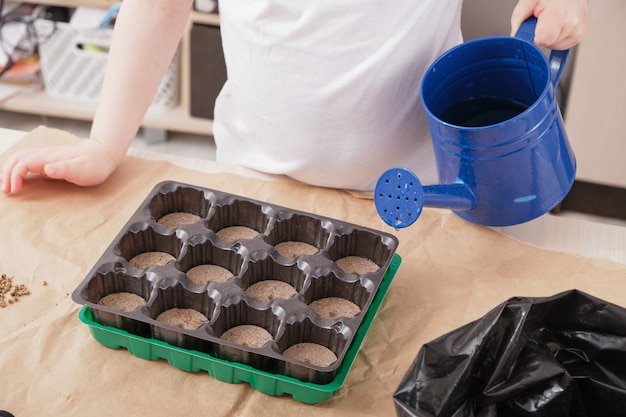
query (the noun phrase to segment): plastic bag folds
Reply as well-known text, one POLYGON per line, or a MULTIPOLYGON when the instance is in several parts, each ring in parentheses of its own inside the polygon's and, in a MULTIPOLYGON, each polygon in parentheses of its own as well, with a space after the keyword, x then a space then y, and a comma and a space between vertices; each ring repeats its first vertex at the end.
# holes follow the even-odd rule
POLYGON ((572 290, 549 297, 515 297, 498 306, 479 319, 440 337, 424 345, 393 396, 397 415, 403 417, 531 417, 535 416, 558 417, 626 417, 626 309, 576 290, 572 290))

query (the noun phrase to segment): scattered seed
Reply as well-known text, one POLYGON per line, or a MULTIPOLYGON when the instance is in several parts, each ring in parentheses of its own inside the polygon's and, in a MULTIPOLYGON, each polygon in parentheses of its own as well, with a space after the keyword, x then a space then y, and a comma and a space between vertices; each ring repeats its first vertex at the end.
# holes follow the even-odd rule
POLYGON ((13 277, 10 277, 3 273, 0 277, 0 308, 5 308, 8 304, 12 304, 20 300, 19 298, 30 294, 29 290, 26 286, 22 284, 16 285, 13 284, 13 277), (7 300, 7 293, 10 296, 7 300))

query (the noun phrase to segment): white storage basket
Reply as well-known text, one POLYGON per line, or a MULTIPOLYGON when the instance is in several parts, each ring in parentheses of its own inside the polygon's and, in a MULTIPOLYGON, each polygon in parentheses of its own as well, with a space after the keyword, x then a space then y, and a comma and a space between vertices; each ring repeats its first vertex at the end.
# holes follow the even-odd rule
MULTIPOLYGON (((35 22, 37 35, 40 40, 39 49, 42 71, 42 75, 46 91, 50 96, 94 102, 98 100, 104 76, 113 30, 109 28, 88 30, 75 28, 66 23, 40 19, 35 22)), ((167 108, 174 107, 179 103, 180 77, 180 54, 177 52, 164 77, 151 105, 151 109, 157 107, 167 108)))

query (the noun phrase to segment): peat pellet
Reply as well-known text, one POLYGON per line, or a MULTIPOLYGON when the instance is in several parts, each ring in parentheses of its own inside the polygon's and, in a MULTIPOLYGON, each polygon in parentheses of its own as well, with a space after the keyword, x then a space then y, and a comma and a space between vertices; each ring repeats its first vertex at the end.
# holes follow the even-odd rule
POLYGON ((193 282, 200 285, 205 285, 211 282, 225 282, 233 276, 232 272, 225 268, 211 264, 203 264, 194 267, 187 271, 186 275, 193 282))
POLYGON ((358 256, 346 256, 348 257, 341 258, 336 261, 336 263, 345 273, 350 274, 354 274, 361 275, 372 272, 376 272, 379 268, 377 264, 370 259, 358 256))
POLYGON ((314 343, 304 342, 302 343, 294 344, 283 352, 283 355, 292 359, 311 364, 316 366, 325 367, 332 365, 338 358, 331 350, 324 346, 314 343))
POLYGON ((172 255, 165 252, 154 251, 152 252, 147 252, 139 254, 132 258, 129 262, 131 265, 139 269, 146 269, 152 266, 159 266, 164 265, 176 259, 172 255))
POLYGON ((290 258, 294 258, 303 255, 311 255, 315 254, 319 250, 314 246, 304 242, 294 241, 286 241, 280 243, 275 246, 275 249, 283 256, 290 258))
POLYGON ((160 218, 157 223, 166 227, 172 229, 176 228, 182 225, 195 223, 201 220, 200 216, 196 215, 192 213, 182 212, 174 212, 166 215, 160 218))
POLYGON ((231 226, 219 230, 216 234, 219 238, 227 242, 235 242, 239 240, 252 239, 258 236, 259 233, 255 230, 251 228, 244 226, 231 226))
POLYGON ((260 348, 272 340, 272 335, 265 329, 259 326, 253 325, 241 325, 230 328, 220 336, 220 339, 248 347, 255 348, 260 348))
POLYGON ((157 316, 156 320, 165 323, 187 330, 192 330, 196 329, 208 321, 208 318, 196 310, 192 309, 185 309, 173 308, 163 312, 157 316))
POLYGON ((101 298, 98 302, 98 304, 118 310, 128 312, 133 311, 142 306, 146 304, 145 299, 138 295, 133 293, 127 292, 120 292, 116 293, 109 294, 101 298))
POLYGON ((277 299, 286 299, 290 298, 296 294, 295 288, 289 284, 285 282, 277 280, 263 280, 252 285, 245 291, 249 296, 261 301, 271 301, 277 299))
POLYGON ((340 317, 347 317, 349 318, 357 316, 361 311, 360 307, 348 300, 337 297, 328 297, 313 301, 310 305, 311 309, 315 311, 319 316, 325 319, 336 319, 340 317))

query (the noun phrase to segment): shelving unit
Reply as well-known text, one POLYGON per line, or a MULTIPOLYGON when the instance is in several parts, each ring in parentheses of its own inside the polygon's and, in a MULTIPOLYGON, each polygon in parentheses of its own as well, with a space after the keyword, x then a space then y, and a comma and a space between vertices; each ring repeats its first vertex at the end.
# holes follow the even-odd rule
MULTIPOLYGON (((215 14, 209 14, 192 11, 189 21, 181 42, 181 77, 180 102, 177 107, 169 109, 149 109, 141 126, 149 128, 205 135, 211 135, 213 125, 212 120, 190 116, 190 103, 189 94, 190 88, 189 63, 190 49, 189 34, 191 27, 194 23, 219 26, 219 16, 215 14)), ((15 96, 0 102, 0 109, 9 111, 88 121, 92 120, 96 109, 96 105, 82 101, 63 99, 49 96, 44 90, 34 93, 26 93, 15 96)), ((86 6, 107 8, 116 3, 116 0, 36 0, 29 3, 53 6, 72 7, 86 6)))

